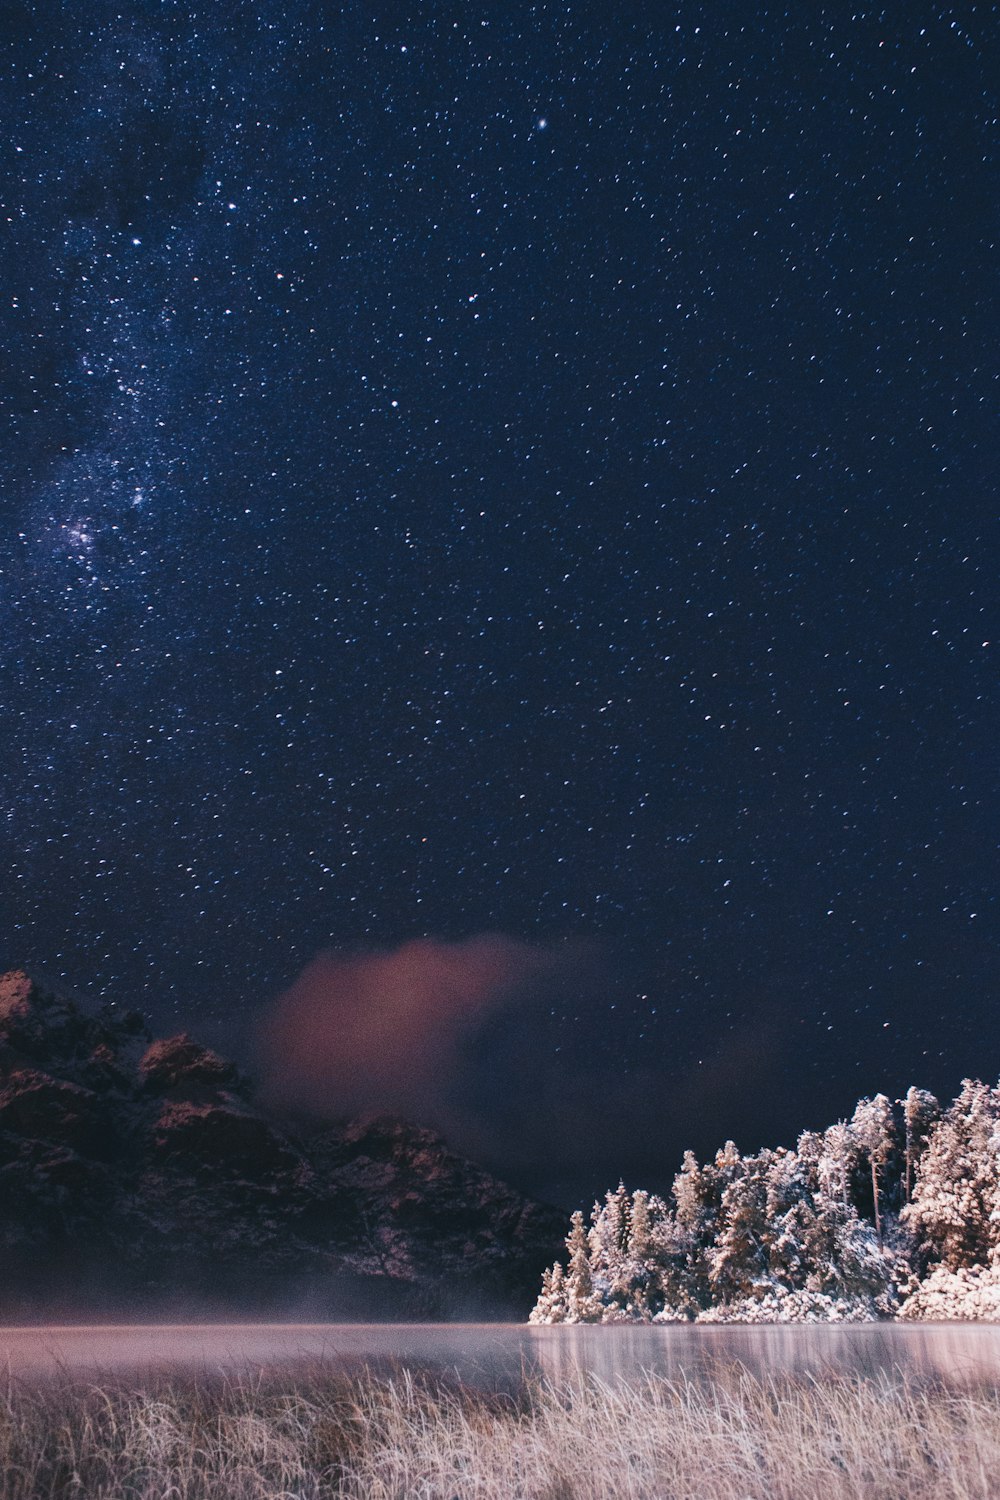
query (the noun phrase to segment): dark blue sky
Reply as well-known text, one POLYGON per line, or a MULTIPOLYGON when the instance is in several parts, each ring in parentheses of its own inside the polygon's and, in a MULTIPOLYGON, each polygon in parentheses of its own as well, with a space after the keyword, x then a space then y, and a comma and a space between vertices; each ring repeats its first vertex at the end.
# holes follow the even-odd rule
POLYGON ((658 1151, 739 1131, 746 1147, 849 1108, 858 1093, 997 1073, 997 238, 997 6, 517 4, 53 4, 8 5, 3 184, 0 661, 3 950, 94 996, 142 1005, 159 1028, 194 1019, 223 1037, 319 952, 495 931, 542 943, 580 938, 602 952, 602 984, 556 996, 532 1046, 557 1071, 569 1055, 620 1090, 641 1063, 646 1087, 693 1100, 665 1123, 658 1151))

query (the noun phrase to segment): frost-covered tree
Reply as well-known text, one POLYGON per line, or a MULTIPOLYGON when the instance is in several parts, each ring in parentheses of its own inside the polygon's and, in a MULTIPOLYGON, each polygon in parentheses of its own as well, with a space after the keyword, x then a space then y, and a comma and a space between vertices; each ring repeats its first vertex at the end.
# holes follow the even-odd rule
POLYGON ((741 1159, 731 1143, 727 1143, 725 1166, 726 1179, 722 1188, 713 1244, 708 1253, 708 1277, 714 1300, 730 1301, 750 1295, 754 1287, 765 1284, 769 1270, 768 1247, 768 1175, 770 1152, 741 1159))
POLYGON ((564 1287, 564 1297, 566 1308, 566 1322, 589 1322, 599 1320, 599 1305, 595 1297, 591 1261, 591 1248, 582 1212, 578 1210, 571 1216, 571 1227, 566 1242, 568 1261, 564 1287))
POLYGON ((879 1247, 883 1244, 881 1196, 884 1175, 895 1146, 895 1123, 892 1104, 884 1094, 877 1094, 872 1098, 864 1098, 858 1102, 849 1127, 850 1134, 870 1168, 875 1229, 879 1247))
POLYGON ((631 1199, 622 1181, 616 1189, 607 1193, 603 1205, 594 1205, 590 1234, 591 1262, 595 1273, 613 1277, 620 1261, 627 1256, 631 1234, 631 1199))
POLYGON ((588 1226, 582 1213, 574 1213, 566 1243, 568 1262, 547 1270, 531 1322, 702 1321, 848 1321, 893 1316, 901 1305, 902 1316, 1000 1316, 1000 1091, 970 1080, 944 1114, 931 1094, 912 1088, 901 1102, 901 1119, 884 1094, 860 1100, 849 1122, 801 1134, 796 1146, 743 1156, 730 1141, 704 1166, 687 1151, 668 1200, 620 1185, 594 1206, 588 1226), (917 1272, 931 1264, 930 1275, 921 1284, 917 1272))
POLYGON ((652 1222, 651 1194, 638 1189, 632 1196, 630 1218, 630 1239, 629 1250, 631 1258, 637 1263, 644 1264, 649 1260, 653 1249, 651 1232, 652 1222))
POLYGON ((997 1243, 998 1165, 998 1125, 1000 1121, 1000 1090, 967 1078, 958 1097, 930 1129, 910 1203, 902 1216, 915 1232, 926 1255, 949 1270, 988 1264, 997 1243))
POLYGON ((630 1234, 628 1248, 628 1271, 627 1284, 623 1289, 626 1293, 626 1309, 631 1317, 641 1321, 650 1321, 662 1308, 662 1285, 656 1258, 653 1231, 654 1219, 666 1205, 643 1190, 637 1190, 632 1196, 630 1210, 630 1234))
POLYGON ((780 1149, 770 1155, 765 1178, 766 1243, 769 1275, 773 1283, 789 1288, 806 1287, 816 1280, 816 1267, 824 1258, 825 1248, 820 1248, 819 1218, 816 1205, 819 1177, 817 1168, 822 1140, 820 1136, 808 1134, 800 1138, 800 1151, 780 1149))
POLYGON ((908 1204, 911 1200, 915 1173, 926 1148, 931 1128, 941 1116, 941 1105, 934 1095, 924 1090, 911 1086, 901 1103, 903 1108, 905 1135, 904 1203, 908 1204))
POLYGON ((801 1137, 799 1145, 800 1152, 815 1161, 818 1188, 828 1203, 839 1203, 846 1209, 848 1205, 850 1184, 857 1158, 857 1145, 854 1135, 845 1123, 839 1122, 815 1137, 801 1137))
POLYGON ((616 1189, 607 1193, 603 1205, 594 1205, 589 1236, 590 1264, 595 1292, 606 1314, 613 1308, 626 1313, 632 1276, 629 1253, 631 1237, 631 1199, 623 1182, 616 1189))
POLYGON ((695 1258, 698 1252, 692 1249, 693 1242, 689 1230, 679 1223, 675 1210, 661 1199, 653 1198, 650 1205, 656 1210, 651 1216, 650 1235, 653 1247, 652 1260, 657 1282, 657 1321, 685 1321, 695 1317, 700 1307, 698 1279, 695 1269, 695 1258))
POLYGON ((543 1273, 541 1292, 528 1320, 530 1324, 547 1324, 567 1322, 567 1310, 563 1266, 557 1262, 543 1273))
POLYGON ((594 1298, 599 1305, 601 1321, 649 1321, 662 1311, 664 1303, 664 1269, 660 1260, 662 1236, 659 1232, 669 1213, 662 1200, 641 1190, 631 1195, 621 1182, 617 1189, 607 1194, 603 1205, 595 1205, 588 1239, 594 1298))
POLYGON ((858 1153, 847 1129, 842 1124, 822 1133, 807 1132, 800 1137, 797 1152, 775 1152, 769 1173, 768 1214, 771 1238, 769 1249, 772 1277, 775 1284, 791 1293, 807 1293, 827 1299, 830 1316, 853 1317, 887 1310, 893 1295, 894 1274, 892 1265, 881 1253, 873 1226, 861 1217, 848 1194, 848 1182, 858 1153))
POLYGON ((707 1253, 714 1240, 716 1213, 716 1175, 709 1166, 701 1166, 692 1151, 685 1151, 680 1172, 675 1176, 672 1190, 676 1227, 684 1249, 689 1292, 699 1303, 707 1304, 711 1299, 707 1253))
POLYGON ((708 1170, 699 1164, 693 1152, 689 1150, 684 1153, 680 1172, 675 1176, 672 1189, 678 1226, 690 1235, 693 1245, 704 1238, 712 1224, 714 1190, 708 1170))

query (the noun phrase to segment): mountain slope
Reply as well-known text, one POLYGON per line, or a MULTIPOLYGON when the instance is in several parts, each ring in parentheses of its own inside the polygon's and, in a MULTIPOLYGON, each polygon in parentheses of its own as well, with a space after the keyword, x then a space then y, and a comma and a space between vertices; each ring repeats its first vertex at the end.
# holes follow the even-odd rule
POLYGON ((143 1311, 268 1313, 323 1318, 526 1316, 542 1269, 561 1245, 561 1217, 455 1154, 433 1133, 390 1118, 354 1121, 342 1126, 277 1119, 255 1102, 252 1087, 231 1063, 186 1036, 151 1040, 139 1015, 106 1008, 95 1014, 35 982, 21 970, 0 977, 0 1318, 143 1311))

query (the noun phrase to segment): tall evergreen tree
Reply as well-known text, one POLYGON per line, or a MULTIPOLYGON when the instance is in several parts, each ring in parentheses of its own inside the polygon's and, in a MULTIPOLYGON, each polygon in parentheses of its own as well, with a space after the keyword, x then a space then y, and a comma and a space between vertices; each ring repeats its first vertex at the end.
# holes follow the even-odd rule
POLYGON ((708 1255, 710 1283, 715 1300, 729 1301, 750 1295, 755 1285, 762 1284, 768 1272, 768 1174, 771 1154, 766 1152, 757 1156, 735 1159, 722 1191, 713 1246, 708 1255))
POLYGON ((989 1263, 997 1240, 997 1225, 994 1217, 998 1199, 998 1124, 1000 1120, 1000 1089, 992 1089, 978 1081, 966 1079, 958 1097, 931 1128, 910 1203, 902 1216, 920 1238, 924 1253, 950 1270, 989 1263))
POLYGON ((568 1263, 564 1287, 564 1295, 566 1307, 566 1322, 586 1322, 595 1321, 599 1315, 595 1302, 589 1239, 582 1212, 578 1210, 572 1214, 570 1231, 566 1241, 568 1263))
POLYGON ((931 1128, 941 1115, 941 1105, 934 1095, 924 1090, 911 1086, 901 1103, 903 1108, 905 1132, 905 1158, 904 1203, 908 1204, 911 1200, 916 1169, 926 1148, 931 1128))
POLYGON ((875 1230, 879 1246, 883 1245, 883 1231, 881 1205, 881 1195, 883 1176, 894 1148, 895 1126, 892 1104, 885 1094, 878 1094, 873 1097, 859 1100, 849 1127, 852 1137, 868 1162, 871 1178, 875 1230))
MULTIPOLYGON (((850 1182, 857 1155, 857 1147, 854 1135, 844 1122, 838 1122, 816 1138, 816 1148, 815 1161, 819 1188, 825 1199, 831 1204, 836 1202, 846 1209, 848 1205, 850 1182)), ((804 1136, 800 1142, 800 1153, 803 1149, 804 1136)))

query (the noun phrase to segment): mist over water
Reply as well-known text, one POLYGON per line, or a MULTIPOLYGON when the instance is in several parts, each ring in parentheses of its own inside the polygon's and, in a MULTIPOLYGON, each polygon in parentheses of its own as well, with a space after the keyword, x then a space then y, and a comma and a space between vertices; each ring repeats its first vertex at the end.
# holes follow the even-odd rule
POLYGON ((330 1374, 405 1368, 438 1371, 473 1386, 509 1388, 534 1375, 559 1385, 589 1375, 611 1382, 639 1382, 648 1372, 673 1379, 705 1381, 737 1365, 758 1378, 789 1376, 820 1379, 832 1376, 900 1379, 962 1385, 1000 1382, 1000 1326, 981 1324, 904 1325, 889 1323, 850 1325, 777 1325, 768 1327, 620 1326, 529 1327, 521 1324, 302 1324, 217 1324, 7 1328, 0 1331, 0 1362, 15 1377, 79 1374, 102 1376, 143 1372, 214 1373, 306 1367, 329 1369, 330 1374))

